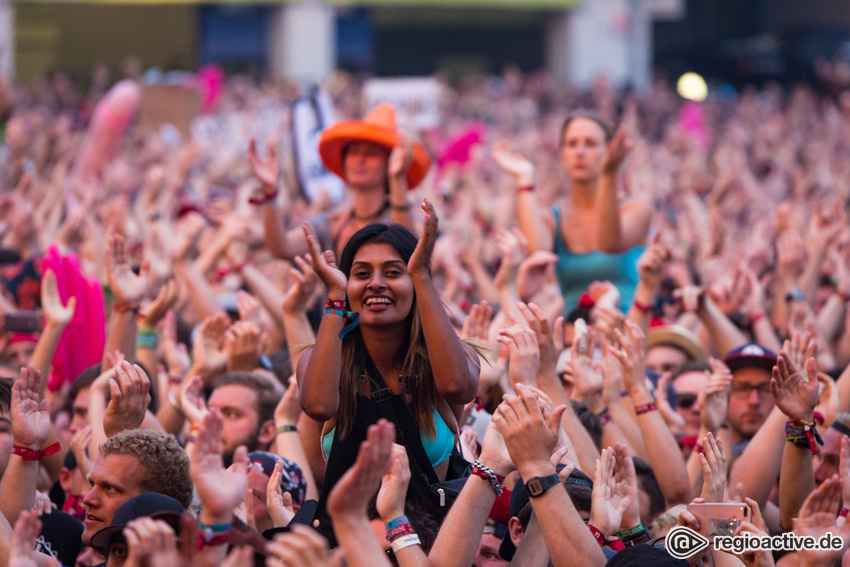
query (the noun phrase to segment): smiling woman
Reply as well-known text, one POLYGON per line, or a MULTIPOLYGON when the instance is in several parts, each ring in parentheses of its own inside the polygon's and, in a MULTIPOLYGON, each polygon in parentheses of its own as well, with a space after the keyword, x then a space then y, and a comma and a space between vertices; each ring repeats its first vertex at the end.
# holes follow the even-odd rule
POLYGON ((328 304, 314 346, 303 353, 297 367, 301 405, 311 418, 325 423, 323 445, 329 460, 317 516, 321 533, 332 536, 332 530, 324 510, 324 501, 338 479, 353 464, 369 426, 383 416, 395 422, 401 432, 414 432, 397 442, 407 445, 418 468, 430 478, 441 480, 454 477, 448 463, 456 453, 455 436, 463 405, 475 397, 479 372, 477 356, 458 339, 440 301, 428 269, 436 235, 437 219, 432 205, 427 200, 423 206, 426 218, 423 236, 419 241, 408 229, 397 225, 372 224, 356 232, 344 247, 338 267, 332 253, 322 252, 310 225, 305 225, 314 268, 329 290, 328 304), (347 318, 354 321, 345 326, 347 318))

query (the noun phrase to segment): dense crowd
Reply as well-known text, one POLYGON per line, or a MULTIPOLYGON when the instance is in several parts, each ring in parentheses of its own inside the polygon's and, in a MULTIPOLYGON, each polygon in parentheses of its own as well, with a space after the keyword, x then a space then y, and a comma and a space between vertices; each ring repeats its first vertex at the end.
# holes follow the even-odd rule
POLYGON ((287 108, 302 94, 296 85, 228 77, 214 100, 205 99, 207 118, 238 115, 248 124, 272 107, 279 118, 259 141, 247 125, 227 139, 182 137, 173 129, 146 130, 135 122, 140 78, 130 65, 127 78, 111 88, 107 69, 98 68, 84 93, 63 73, 14 87, 0 83, 0 476, 0 567, 123 565, 414 566, 757 565, 840 565, 850 542, 850 324, 850 224, 850 104, 837 89, 767 87, 684 102, 660 78, 647 93, 619 93, 602 78, 589 91, 557 87, 543 73, 524 76, 514 69, 441 87, 440 126, 419 133, 400 129, 392 105, 363 108, 359 80, 340 72, 323 84, 341 119, 321 134, 318 150, 324 166, 345 184, 341 202, 299 186, 287 108), (680 525, 706 536, 795 534, 837 541, 830 550, 706 550, 683 560, 665 550, 665 535, 680 525))

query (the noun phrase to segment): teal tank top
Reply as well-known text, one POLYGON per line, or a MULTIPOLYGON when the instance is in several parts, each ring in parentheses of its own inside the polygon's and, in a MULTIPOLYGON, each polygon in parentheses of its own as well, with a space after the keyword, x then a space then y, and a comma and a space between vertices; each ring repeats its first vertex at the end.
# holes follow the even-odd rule
MULTIPOLYGON (((455 444, 455 436, 435 407, 432 415, 434 420, 436 433, 435 438, 424 434, 420 434, 422 443, 426 454, 432 466, 435 467, 450 457, 455 444)), ((336 428, 335 427, 322 437, 322 446, 325 459, 327 459, 330 454, 333 444, 334 435, 336 428)))
POLYGON ((620 311, 627 312, 633 301, 636 286, 639 282, 637 262, 644 250, 644 247, 635 247, 621 254, 608 254, 600 251, 578 254, 569 251, 562 237, 560 213, 558 207, 552 207, 555 223, 555 243, 554 252, 558 257, 556 271, 565 303, 564 314, 566 315, 578 307, 578 300, 593 281, 609 281, 617 287, 621 294, 620 311))

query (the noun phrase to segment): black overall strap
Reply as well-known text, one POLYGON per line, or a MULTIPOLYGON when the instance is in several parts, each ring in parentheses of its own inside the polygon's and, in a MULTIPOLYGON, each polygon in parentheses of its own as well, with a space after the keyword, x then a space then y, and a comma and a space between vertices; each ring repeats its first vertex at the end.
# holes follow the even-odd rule
POLYGON ((406 412, 406 416, 400 416, 396 409, 395 399, 399 399, 385 384, 382 377, 370 357, 366 356, 366 370, 373 381, 379 381, 384 387, 373 392, 372 397, 381 416, 396 425, 398 442, 406 448, 410 456, 409 465, 413 476, 423 472, 431 484, 438 483, 439 479, 434 471, 421 440, 421 436, 410 413, 406 412))

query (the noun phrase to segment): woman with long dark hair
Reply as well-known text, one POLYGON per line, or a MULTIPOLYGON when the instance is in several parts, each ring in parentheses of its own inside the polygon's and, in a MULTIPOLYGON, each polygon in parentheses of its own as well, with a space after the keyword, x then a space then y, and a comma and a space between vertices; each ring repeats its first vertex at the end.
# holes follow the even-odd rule
POLYGON ((325 422, 322 445, 329 460, 322 495, 326 496, 338 478, 354 461, 368 426, 384 416, 397 424, 404 445, 422 470, 432 469, 438 481, 447 479, 450 458, 455 451, 456 426, 465 404, 474 399, 478 384, 478 359, 472 348, 462 343, 454 331, 431 278, 429 266, 439 224, 432 204, 424 201, 425 223, 423 235, 419 240, 407 229, 397 225, 372 224, 356 232, 348 241, 337 264, 332 252, 322 252, 310 224, 304 224, 314 268, 328 289, 329 298, 314 346, 303 353, 297 368, 301 404, 305 412, 316 421, 325 422))

